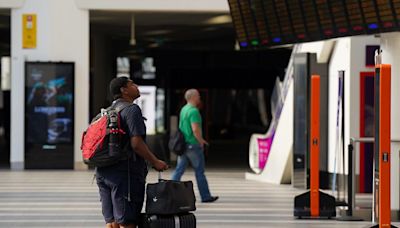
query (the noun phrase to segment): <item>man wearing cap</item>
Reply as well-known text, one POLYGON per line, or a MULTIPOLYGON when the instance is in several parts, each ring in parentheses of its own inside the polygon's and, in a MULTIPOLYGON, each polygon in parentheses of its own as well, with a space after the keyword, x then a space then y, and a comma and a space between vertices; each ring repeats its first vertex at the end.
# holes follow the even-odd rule
POLYGON ((96 179, 99 190, 100 198, 102 205, 102 211, 106 224, 106 228, 114 228, 118 227, 125 228, 132 228, 139 224, 140 214, 144 202, 145 182, 147 171, 146 159, 156 170, 160 171, 168 169, 168 165, 164 161, 158 160, 145 143, 146 130, 140 106, 131 103, 141 95, 136 84, 131 80, 126 77, 113 78, 110 84, 110 92, 113 98, 113 105, 123 102, 131 104, 120 111, 121 126, 128 137, 123 138, 121 145, 127 145, 127 149, 131 154, 130 158, 113 165, 96 169, 96 179))

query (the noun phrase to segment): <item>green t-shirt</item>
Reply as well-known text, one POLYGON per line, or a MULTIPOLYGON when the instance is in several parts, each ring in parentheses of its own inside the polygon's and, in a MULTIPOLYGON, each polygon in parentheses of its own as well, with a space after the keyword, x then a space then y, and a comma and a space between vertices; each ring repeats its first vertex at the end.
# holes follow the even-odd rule
POLYGON ((183 134, 186 142, 189 144, 199 144, 199 143, 195 137, 191 126, 192 123, 198 123, 201 131, 202 127, 202 121, 200 113, 198 109, 194 106, 190 104, 186 104, 181 110, 180 113, 179 128, 183 134))

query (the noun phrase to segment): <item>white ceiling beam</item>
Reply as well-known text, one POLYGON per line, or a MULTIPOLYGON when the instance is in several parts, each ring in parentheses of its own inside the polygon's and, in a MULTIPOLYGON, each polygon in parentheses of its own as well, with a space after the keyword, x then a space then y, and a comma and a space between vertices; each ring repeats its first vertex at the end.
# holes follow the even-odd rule
POLYGON ((227 0, 75 0, 78 8, 92 10, 119 10, 123 11, 144 12, 197 12, 201 13, 204 12, 227 13, 229 12, 229 6, 227 0))
POLYGON ((0 8, 19 8, 23 6, 25 2, 25 0, 0 0, 0 8))

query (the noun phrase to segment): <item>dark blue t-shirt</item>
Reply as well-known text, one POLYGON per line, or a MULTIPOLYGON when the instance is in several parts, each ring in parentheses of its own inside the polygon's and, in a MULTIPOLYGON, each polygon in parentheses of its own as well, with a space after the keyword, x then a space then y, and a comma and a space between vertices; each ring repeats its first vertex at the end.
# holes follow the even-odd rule
MULTIPOLYGON (((143 116, 140 108, 137 104, 133 104, 121 110, 120 115, 121 127, 126 133, 126 137, 123 137, 122 146, 131 153, 129 168, 133 174, 137 177, 141 178, 145 178, 147 174, 147 166, 145 160, 139 155, 134 152, 130 144, 130 138, 136 136, 141 136, 145 142, 146 133, 146 129, 143 116)), ((106 167, 101 168, 97 168, 97 172, 102 173, 107 172, 114 172, 127 171, 128 167, 128 160, 124 160, 114 165, 106 167)))

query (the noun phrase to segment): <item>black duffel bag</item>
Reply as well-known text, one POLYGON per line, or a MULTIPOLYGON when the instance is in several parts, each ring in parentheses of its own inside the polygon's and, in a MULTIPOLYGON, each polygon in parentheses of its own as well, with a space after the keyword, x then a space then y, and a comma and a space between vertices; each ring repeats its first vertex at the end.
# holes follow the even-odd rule
POLYGON ((151 183, 147 184, 146 193, 147 196, 146 201, 146 206, 145 210, 147 215, 172 215, 185 213, 196 210, 195 201, 196 201, 193 189, 193 185, 192 181, 176 181, 159 179, 159 183, 151 183))

